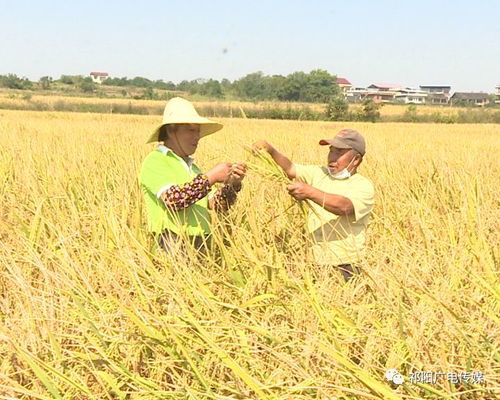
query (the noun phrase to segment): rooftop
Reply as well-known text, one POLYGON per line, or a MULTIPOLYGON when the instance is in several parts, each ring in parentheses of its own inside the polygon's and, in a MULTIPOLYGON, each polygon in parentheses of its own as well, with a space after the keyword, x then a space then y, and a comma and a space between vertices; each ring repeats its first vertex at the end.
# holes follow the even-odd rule
POLYGON ((348 80, 344 78, 339 78, 339 76, 336 80, 337 84, 350 85, 352 84, 348 81, 348 80))
POLYGON ((402 85, 396 84, 378 83, 374 83, 367 87, 370 88, 374 88, 384 90, 398 89, 402 89, 403 87, 402 85))
POLYGON ((449 85, 420 85, 420 88, 446 88, 450 89, 452 87, 449 85))

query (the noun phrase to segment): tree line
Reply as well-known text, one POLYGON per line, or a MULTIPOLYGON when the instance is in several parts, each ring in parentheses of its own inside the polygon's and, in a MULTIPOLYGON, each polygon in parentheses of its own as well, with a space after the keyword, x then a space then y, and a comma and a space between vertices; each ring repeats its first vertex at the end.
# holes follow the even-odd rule
MULTIPOLYGON (((184 80, 176 84, 170 81, 152 80, 142 77, 129 78, 125 77, 119 78, 109 78, 105 80, 105 85, 121 87, 133 87, 145 89, 146 97, 155 98, 154 89, 165 91, 180 91, 209 98, 218 99, 230 98, 235 99, 257 101, 263 100, 270 101, 276 100, 281 101, 325 103, 340 95, 339 88, 336 81, 336 77, 325 70, 317 69, 308 73, 297 71, 285 76, 281 75, 266 75, 261 72, 252 73, 231 82, 227 79, 218 80, 214 79, 206 79, 184 80)), ((55 82, 68 85, 73 85, 85 92, 94 92, 97 88, 91 78, 78 75, 62 75, 58 81, 48 76, 40 78, 37 85, 25 78, 21 78, 14 74, 0 75, 0 87, 16 89, 50 89, 55 82)))
POLYGON ((146 78, 138 77, 132 79, 122 78, 110 78, 105 81, 105 85, 122 86, 131 86, 155 89, 186 92, 192 95, 199 95, 215 99, 232 98, 244 100, 270 100, 305 102, 326 102, 340 94, 339 88, 336 81, 336 76, 324 70, 317 69, 307 73, 300 71, 292 73, 286 76, 280 75, 274 75, 268 76, 260 72, 251 73, 232 82, 227 79, 218 80, 214 79, 208 79, 184 80, 177 84, 170 81, 166 82, 159 80, 153 81, 146 78))

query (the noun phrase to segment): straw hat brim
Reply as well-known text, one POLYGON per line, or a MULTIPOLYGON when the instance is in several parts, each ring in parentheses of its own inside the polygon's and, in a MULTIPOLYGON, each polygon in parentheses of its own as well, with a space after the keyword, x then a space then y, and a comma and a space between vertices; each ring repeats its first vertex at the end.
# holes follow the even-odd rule
POLYGON ((146 143, 156 142, 159 141, 160 130, 163 126, 173 124, 196 124, 200 126, 200 138, 216 132, 221 129, 222 129, 223 125, 204 117, 200 116, 194 107, 192 103, 185 99, 178 97, 174 97, 167 102, 164 110, 162 122, 153 132, 146 143))
POLYGON ((163 126, 171 124, 200 124, 200 138, 214 133, 222 129, 223 125, 219 123, 210 120, 202 117, 198 121, 194 122, 192 120, 188 122, 180 121, 165 123, 160 124, 153 132, 149 138, 146 143, 159 142, 159 136, 160 130, 163 126))

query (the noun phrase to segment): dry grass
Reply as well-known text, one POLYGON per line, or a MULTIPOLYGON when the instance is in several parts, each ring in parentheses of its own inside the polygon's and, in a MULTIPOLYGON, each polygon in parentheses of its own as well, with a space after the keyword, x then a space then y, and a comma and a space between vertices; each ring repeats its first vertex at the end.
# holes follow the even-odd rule
MULTIPOLYGON (((151 115, 161 113, 165 105, 165 100, 141 100, 130 98, 105 98, 57 95, 28 94, 24 91, 0 90, 0 102, 4 108, 25 107, 30 103, 39 104, 49 110, 55 110, 59 107, 66 106, 81 106, 83 112, 86 106, 92 106, 107 107, 108 112, 112 113, 117 107, 137 107, 143 109, 151 115)), ((193 101, 197 107, 224 111, 227 116, 242 117, 241 110, 260 110, 268 108, 279 108, 284 109, 288 107, 299 109, 306 107, 313 112, 320 113, 325 112, 326 104, 274 102, 264 101, 255 102, 241 101, 193 101)), ((418 115, 429 115, 435 113, 439 113, 443 115, 456 115, 460 112, 470 112, 471 108, 442 106, 417 105, 418 115)), ((400 116, 408 110, 408 105, 386 104, 379 110, 382 118, 400 116)), ((362 108, 361 104, 351 104, 349 110, 354 111, 362 108)))
MULTIPOLYGON (((315 271, 305 262, 300 211, 286 195, 283 185, 250 172, 239 201, 226 220, 215 220, 214 251, 204 258, 151 254, 151 241, 146 232, 137 175, 142 159, 152 147, 143 144, 159 117, 0 111, 0 321, 0 398, 45 399, 244 399, 381 399, 412 398, 493 399, 498 392, 499 294, 498 268, 500 235, 499 166, 500 129, 499 125, 349 124, 365 133, 369 151, 360 171, 373 181, 377 190, 376 207, 369 231, 368 253, 363 275, 344 285, 339 274, 315 271), (407 379, 412 371, 456 372, 481 371, 486 381, 480 385, 452 384, 442 377, 434 384, 413 384, 407 379), (391 387, 383 378, 387 368, 396 368, 407 378, 403 386, 391 387)), ((203 139, 196 156, 203 169, 223 160, 253 161, 243 147, 258 139, 266 139, 300 163, 321 163, 327 155, 315 142, 344 126, 334 123, 266 121, 230 119, 221 133, 203 139)))
MULTIPOLYGON (((459 111, 466 112, 471 111, 471 108, 452 106, 454 107, 446 106, 418 105, 416 105, 416 109, 420 115, 429 115, 438 112, 444 115, 458 115, 459 111)), ((399 116, 405 113, 408 109, 409 105, 399 104, 385 104, 379 109, 381 117, 390 117, 399 116)), ((362 107, 361 105, 351 105, 352 110, 358 109, 362 107)))

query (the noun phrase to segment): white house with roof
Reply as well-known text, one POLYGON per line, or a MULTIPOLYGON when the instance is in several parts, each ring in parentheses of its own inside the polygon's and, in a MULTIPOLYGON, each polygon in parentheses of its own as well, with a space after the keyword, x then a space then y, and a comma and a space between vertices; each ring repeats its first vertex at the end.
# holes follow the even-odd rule
POLYGON ((338 85, 340 90, 344 97, 348 96, 347 95, 347 92, 352 88, 352 84, 345 78, 337 77, 336 80, 337 85, 338 85))
POLYGON ((400 93, 400 90, 404 89, 402 85, 397 84, 375 83, 368 86, 366 91, 365 98, 371 99, 375 102, 380 103, 390 103, 394 101, 397 94, 400 93))
POLYGON ((427 92, 431 93, 442 94, 449 94, 451 90, 451 86, 447 85, 419 85, 420 89, 427 92))
POLYGON ((450 99, 450 105, 461 105, 484 106, 489 103, 489 94, 482 92, 455 92, 450 99))
POLYGON ((449 100, 451 96, 451 86, 447 85, 420 85, 420 89, 428 93, 426 101, 427 104, 441 105, 448 104, 449 100))
POLYGON ((405 88, 399 90, 395 97, 395 101, 400 102, 407 104, 425 104, 428 94, 427 92, 414 88, 405 88))
POLYGON ((396 84, 378 83, 374 83, 370 85, 369 84, 368 89, 383 91, 397 91, 404 88, 402 85, 396 84))
POLYGON ((93 82, 98 84, 102 84, 105 79, 109 78, 109 74, 106 72, 91 72, 90 74, 90 78, 91 76, 93 82))

